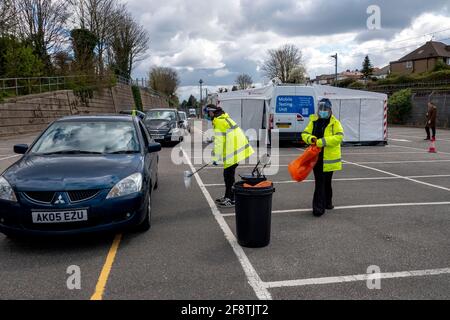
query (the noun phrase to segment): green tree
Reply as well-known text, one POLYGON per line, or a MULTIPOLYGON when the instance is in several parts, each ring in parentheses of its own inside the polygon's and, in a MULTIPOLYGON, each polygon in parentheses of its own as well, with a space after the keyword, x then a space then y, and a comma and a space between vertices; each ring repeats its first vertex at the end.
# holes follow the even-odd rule
POLYGON ((372 64, 371 63, 369 56, 366 56, 363 63, 363 67, 362 71, 361 71, 366 79, 367 79, 374 74, 373 73, 374 69, 372 64))
POLYGON ((5 61, 7 51, 11 48, 20 46, 20 44, 15 38, 8 36, 3 36, 5 37, 0 37, 0 77, 5 77, 6 69, 6 59, 5 61))
POLYGON ((196 98, 192 95, 189 96, 191 97, 189 97, 187 106, 190 107, 196 108, 198 107, 198 103, 196 98))
POLYGON ((6 52, 4 57, 5 65, 5 77, 36 77, 41 76, 44 68, 44 65, 40 59, 33 53, 33 49, 29 47, 20 46, 18 47, 12 47, 8 48, 6 52))
POLYGON ((450 65, 446 64, 443 60, 438 60, 436 63, 435 68, 434 66, 433 72, 437 72, 441 71, 450 70, 450 65))
POLYGON ((74 62, 76 70, 82 73, 92 73, 94 70, 95 54, 94 50, 97 45, 98 39, 93 33, 86 29, 75 29, 71 31, 71 37, 73 50, 75 55, 75 60, 74 62))
POLYGON ((180 106, 181 110, 187 111, 188 101, 184 100, 183 101, 180 106))
POLYGON ((411 113, 412 107, 412 93, 411 89, 405 89, 397 92, 392 95, 389 99, 388 103, 389 107, 388 118, 390 123, 397 124, 404 124, 408 117, 411 113))

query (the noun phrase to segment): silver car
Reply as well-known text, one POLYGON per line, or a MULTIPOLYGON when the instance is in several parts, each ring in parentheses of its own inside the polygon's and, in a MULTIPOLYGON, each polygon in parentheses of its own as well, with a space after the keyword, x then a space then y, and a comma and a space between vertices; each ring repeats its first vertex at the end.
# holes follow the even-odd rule
POLYGON ((191 133, 191 129, 189 121, 187 117, 187 116, 186 112, 180 111, 178 111, 178 112, 180 119, 183 123, 183 128, 186 130, 190 133, 191 133))

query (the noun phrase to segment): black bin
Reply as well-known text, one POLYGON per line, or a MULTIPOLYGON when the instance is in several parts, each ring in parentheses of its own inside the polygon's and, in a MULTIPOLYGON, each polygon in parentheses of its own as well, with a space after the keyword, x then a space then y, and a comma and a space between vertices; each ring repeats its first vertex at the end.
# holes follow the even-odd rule
POLYGON ((242 181, 235 184, 234 187, 236 206, 236 226, 238 243, 243 247, 254 248, 260 248, 268 246, 270 242, 271 232, 272 196, 275 191, 273 186, 265 188, 243 188, 245 181, 242 181))

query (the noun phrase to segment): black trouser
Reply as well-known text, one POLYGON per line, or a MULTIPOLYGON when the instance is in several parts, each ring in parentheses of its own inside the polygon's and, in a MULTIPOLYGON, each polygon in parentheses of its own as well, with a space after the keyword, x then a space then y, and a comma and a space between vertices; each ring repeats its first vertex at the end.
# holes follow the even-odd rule
POLYGON ((225 198, 227 198, 233 201, 234 201, 234 193, 232 189, 232 188, 235 183, 235 173, 238 166, 238 164, 236 164, 224 170, 224 178, 226 190, 225 194, 225 198))
POLYGON ((323 172, 323 160, 321 161, 319 160, 314 169, 315 183, 315 189, 313 203, 313 212, 315 216, 321 216, 324 214, 327 207, 332 206, 332 199, 333 195, 332 188, 332 182, 333 172, 323 172))
POLYGON ((426 130, 428 140, 429 138, 430 140, 431 136, 430 133, 431 135, 430 128, 431 128, 433 134, 432 137, 433 138, 437 137, 436 136, 436 127, 434 126, 435 127, 426 126, 425 130, 426 130))

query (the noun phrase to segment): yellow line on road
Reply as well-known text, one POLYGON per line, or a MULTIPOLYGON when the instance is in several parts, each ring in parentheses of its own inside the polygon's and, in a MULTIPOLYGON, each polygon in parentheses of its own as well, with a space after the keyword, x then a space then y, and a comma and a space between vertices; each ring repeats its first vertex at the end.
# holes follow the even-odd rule
POLYGON ((90 300, 102 300, 105 289, 109 276, 111 269, 113 264, 122 238, 122 234, 118 234, 115 238, 110 249, 103 267, 98 280, 95 291, 90 300))

